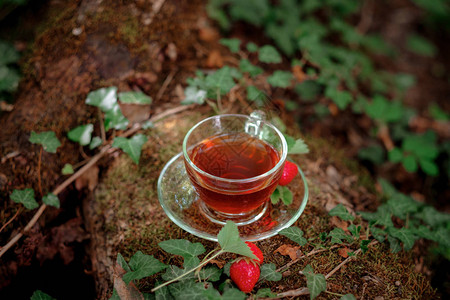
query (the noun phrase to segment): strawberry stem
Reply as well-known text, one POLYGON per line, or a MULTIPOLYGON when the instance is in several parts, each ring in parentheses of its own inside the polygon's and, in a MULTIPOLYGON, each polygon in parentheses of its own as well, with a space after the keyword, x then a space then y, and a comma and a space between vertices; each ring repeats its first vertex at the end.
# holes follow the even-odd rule
MULTIPOLYGON (((159 289, 165 286, 177 281, 183 277, 202 267, 215 258, 220 255, 226 252, 221 249, 216 253, 206 260, 204 260, 197 266, 193 268, 179 276, 156 287, 151 290, 151 292, 154 292, 159 289)), ((208 255, 210 254, 209 252, 208 255)))

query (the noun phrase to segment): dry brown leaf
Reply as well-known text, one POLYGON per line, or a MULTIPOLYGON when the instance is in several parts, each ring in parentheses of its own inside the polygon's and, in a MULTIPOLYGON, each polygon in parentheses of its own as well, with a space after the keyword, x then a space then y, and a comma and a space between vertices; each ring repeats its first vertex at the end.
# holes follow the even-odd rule
POLYGON ((98 183, 98 179, 99 169, 97 165, 94 165, 87 170, 78 178, 77 178, 75 182, 75 186, 77 190, 81 190, 86 187, 91 191, 93 191, 97 185, 98 183))
POLYGON ((278 253, 277 252, 284 256, 287 255, 293 260, 297 259, 300 254, 301 256, 300 247, 301 246, 293 246, 285 244, 283 245, 282 245, 274 251, 274 253, 278 253))
POLYGON ((346 247, 342 248, 340 248, 338 252, 339 255, 344 258, 347 258, 348 256, 349 249, 346 247))
POLYGON ((169 43, 165 51, 166 56, 169 57, 170 60, 174 62, 177 58, 177 48, 174 43, 169 43))
POLYGON ((331 102, 328 106, 329 111, 332 116, 337 116, 339 113, 339 109, 336 104, 332 103, 331 102))
POLYGON ((226 261, 213 259, 214 260, 209 261, 211 262, 209 263, 216 264, 218 268, 222 269, 226 263, 226 261))
POLYGON ((223 63, 223 59, 219 51, 217 50, 212 50, 209 54, 208 58, 206 63, 207 67, 212 68, 219 68, 223 67, 224 61, 223 63))
POLYGON ((199 39, 206 42, 211 42, 216 41, 220 37, 219 33, 216 29, 209 27, 201 27, 199 30, 199 39))
POLYGON ((308 77, 304 72, 301 67, 302 66, 296 65, 292 67, 292 72, 295 77, 297 80, 297 81, 301 83, 302 82, 308 78, 308 77))
POLYGON ((138 123, 147 120, 150 116, 150 115, 151 110, 150 105, 134 104, 124 103, 119 103, 120 107, 124 116, 132 123, 138 123))
POLYGON ((338 217, 336 216, 332 216, 329 221, 331 226, 341 228, 342 230, 347 231, 348 225, 349 225, 348 222, 342 220, 338 217))
POLYGON ((137 288, 133 282, 131 282, 127 285, 122 279, 123 275, 127 272, 117 263, 114 267, 114 275, 113 273, 114 281, 114 287, 117 292, 118 295, 121 300, 133 300, 140 299, 144 300, 144 296, 142 294, 137 288))

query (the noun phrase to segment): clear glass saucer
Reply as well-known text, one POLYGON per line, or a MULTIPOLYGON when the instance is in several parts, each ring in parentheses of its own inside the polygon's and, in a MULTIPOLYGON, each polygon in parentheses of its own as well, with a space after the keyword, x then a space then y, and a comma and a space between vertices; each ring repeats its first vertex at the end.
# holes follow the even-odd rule
MULTIPOLYGON (((202 238, 213 241, 217 241, 217 235, 223 225, 212 222, 202 213, 199 207, 200 203, 198 196, 186 173, 182 152, 175 156, 166 164, 161 173, 157 185, 159 201, 165 212, 172 221, 187 232, 202 238)), ((293 193, 293 203, 289 205, 285 205, 281 201, 274 205, 269 201, 269 205, 263 216, 256 221, 252 223, 244 225, 238 227, 241 238, 246 241, 256 241, 268 238, 276 235, 279 231, 292 225, 300 216, 304 210, 308 200, 308 188, 304 174, 299 167, 299 172, 300 176, 296 176, 292 182, 288 185, 293 193)))

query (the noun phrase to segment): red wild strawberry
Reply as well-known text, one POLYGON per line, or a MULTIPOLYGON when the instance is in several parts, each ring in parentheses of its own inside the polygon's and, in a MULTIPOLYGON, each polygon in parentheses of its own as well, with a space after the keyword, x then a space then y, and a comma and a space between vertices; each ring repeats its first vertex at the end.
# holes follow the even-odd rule
POLYGON ((279 182, 279 185, 284 186, 290 183, 297 174, 298 172, 298 170, 297 165, 289 161, 286 161, 281 178, 279 182))
POLYGON ((258 280, 260 276, 260 269, 257 263, 253 261, 249 261, 245 259, 240 259, 232 263, 230 270, 230 276, 233 281, 238 287, 242 291, 246 293, 250 293, 258 280))
POLYGON ((250 242, 246 241, 248 242, 245 242, 250 248, 254 255, 257 256, 257 259, 253 259, 253 261, 257 262, 260 266, 263 262, 263 254, 262 252, 254 243, 250 242))

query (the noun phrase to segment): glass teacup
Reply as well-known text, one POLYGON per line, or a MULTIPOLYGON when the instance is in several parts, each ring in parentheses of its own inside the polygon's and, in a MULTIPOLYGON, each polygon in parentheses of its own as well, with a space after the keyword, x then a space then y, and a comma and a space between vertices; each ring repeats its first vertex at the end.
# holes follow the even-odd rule
POLYGON ((236 114, 219 115, 208 118, 196 124, 186 135, 183 144, 183 152, 186 171, 199 197, 199 205, 201 212, 213 222, 223 224, 228 220, 233 221, 239 225, 249 224, 259 219, 266 211, 268 207, 270 196, 275 189, 281 176, 287 154, 287 144, 283 135, 275 126, 264 120, 261 113, 256 112, 249 116, 236 114))

